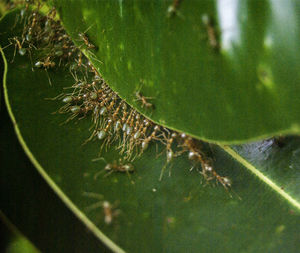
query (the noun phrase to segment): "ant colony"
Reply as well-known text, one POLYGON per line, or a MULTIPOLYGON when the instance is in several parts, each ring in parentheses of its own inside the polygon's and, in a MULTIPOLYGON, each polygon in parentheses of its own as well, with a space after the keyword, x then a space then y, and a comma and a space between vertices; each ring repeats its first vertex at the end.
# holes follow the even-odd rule
MULTIPOLYGON (((142 115, 123 100, 112 90, 86 56, 82 53, 81 49, 94 58, 98 49, 90 39, 86 32, 78 34, 76 40, 80 46, 75 45, 56 18, 56 11, 53 7, 46 15, 41 15, 39 11, 42 5, 39 1, 25 1, 25 6, 21 10, 16 21, 24 23, 24 29, 20 36, 15 36, 9 39, 9 45, 15 45, 14 56, 17 51, 20 56, 29 56, 34 68, 44 69, 48 75, 47 71, 60 67, 65 67, 75 80, 71 86, 63 90, 69 90, 51 99, 60 101, 64 104, 56 112, 69 115, 65 123, 75 119, 88 118, 92 123, 91 134, 84 143, 94 140, 99 140, 101 150, 106 149, 114 143, 122 159, 115 161, 108 161, 103 169, 105 177, 111 174, 125 174, 129 176, 137 171, 132 163, 144 153, 150 145, 159 144, 164 147, 165 161, 159 178, 161 181, 166 168, 170 169, 175 158, 185 154, 192 163, 191 167, 197 169, 206 181, 214 180, 224 186, 226 190, 232 185, 229 178, 219 175, 214 168, 212 160, 201 148, 202 142, 191 137, 184 133, 180 133, 158 125, 142 115), (38 51, 39 58, 32 62, 33 51, 38 51), (29 9, 29 2, 33 4, 29 9)), ((132 95, 136 98, 138 107, 149 110, 155 111, 155 105, 151 97, 147 97, 143 92, 139 91, 132 95)), ((217 47, 209 21, 204 19, 211 43, 217 47)), ((180 1, 176 0, 169 10, 169 15, 174 15, 179 7, 180 1)), ((103 207, 108 214, 108 205, 103 203, 103 207)), ((95 180, 102 173, 96 173, 95 180)))

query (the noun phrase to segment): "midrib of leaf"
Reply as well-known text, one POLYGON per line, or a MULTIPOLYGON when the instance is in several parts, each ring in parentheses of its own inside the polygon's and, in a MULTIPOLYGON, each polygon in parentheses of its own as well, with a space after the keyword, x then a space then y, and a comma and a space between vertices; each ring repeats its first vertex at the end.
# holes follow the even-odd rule
POLYGON ((219 145, 219 147, 223 149, 226 152, 234 159, 241 164, 252 173, 267 185, 278 194, 295 207, 300 211, 300 203, 280 187, 273 181, 256 168, 256 167, 241 156, 236 152, 229 146, 225 145, 219 145))

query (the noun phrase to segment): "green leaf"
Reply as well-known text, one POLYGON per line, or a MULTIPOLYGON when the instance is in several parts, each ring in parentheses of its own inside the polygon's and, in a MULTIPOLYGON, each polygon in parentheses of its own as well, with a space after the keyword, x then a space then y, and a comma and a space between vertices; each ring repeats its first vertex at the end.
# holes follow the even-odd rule
MULTIPOLYGON (((4 105, 4 101, 1 100, 0 121, 0 159, 1 163, 0 176, 0 218, 4 215, 28 238, 43 252, 74 252, 74 248, 80 252, 95 252, 97 251, 106 252, 107 249, 102 242, 86 229, 86 224, 82 223, 61 200, 58 196, 40 174, 30 161, 18 141, 17 136, 20 133, 18 127, 14 133, 14 127, 4 105)), ((2 35, 0 43, 4 42, 7 43, 7 38, 16 34, 18 30, 10 30, 15 21, 15 13, 6 16, 1 22, 1 27, 2 35)), ((30 85, 32 80, 22 81, 22 76, 19 75, 18 84, 23 84, 30 85)), ((24 65, 19 61, 16 67, 24 71, 24 65)), ((8 64, 11 59, 14 48, 11 46, 8 64)), ((29 59, 20 59, 25 61, 26 65, 29 59)), ((1 56, 1 65, 4 69, 1 56)), ((1 84, 1 93, 3 88, 1 84)), ((42 73, 43 78, 45 73, 42 73)))
POLYGON ((16 229, 4 216, 3 218, 3 214, 0 211, 0 234, 1 232, 0 248, 1 252, 10 253, 38 253, 39 251, 32 245, 30 241, 26 238, 18 231, 16 229))
POLYGON ((13 130, 13 126, 5 108, 2 107, 0 114, 0 159, 1 163, 0 178, 0 218, 3 219, 3 214, 9 220, 28 238, 43 252, 74 252, 74 247, 80 252, 94 252, 98 251, 105 252, 105 248, 102 242, 86 229, 86 225, 81 222, 77 218, 61 200, 45 180, 41 176, 33 165, 32 165, 22 149, 13 130))
POLYGON ((90 59, 108 83, 122 98, 159 124, 187 133, 195 137, 212 142, 232 144, 281 134, 300 133, 299 71, 300 65, 300 10, 297 1, 292 0, 280 1, 265 0, 229 1, 150 1, 128 0, 110 1, 60 0, 55 2, 65 27, 76 43, 83 48, 84 43, 78 33, 86 32, 90 42, 99 48, 98 50, 90 49, 90 59), (152 110, 142 109, 135 96, 139 89, 145 97, 154 97, 151 102, 156 107, 152 110), (168 11, 173 2, 180 2, 177 13, 168 19, 168 11), (215 35, 220 51, 209 44, 215 35), (204 18, 215 25, 205 26, 204 18), (100 62, 95 60, 95 55, 100 62))
MULTIPOLYGON (((88 118, 62 125, 66 119, 66 115, 52 115, 62 104, 58 101, 49 101, 44 98, 54 97, 62 92, 63 88, 72 85, 72 79, 65 69, 48 70, 53 86, 49 86, 47 75, 44 70, 31 71, 31 61, 27 58, 16 55, 13 63, 8 62, 4 85, 6 102, 19 139, 25 151, 39 172, 63 201, 97 238, 102 241, 111 249, 117 252, 124 250, 130 252, 297 252, 299 248, 300 201, 299 180, 300 156, 298 155, 300 144, 299 138, 287 139, 286 147, 280 148, 270 141, 235 147, 221 146, 211 146, 216 159, 215 167, 220 173, 229 177, 233 182, 232 190, 228 193, 223 187, 201 184, 201 176, 196 169, 190 171, 191 165, 185 156, 178 157, 172 164, 172 177, 165 176, 162 181, 158 181, 161 170, 165 163, 164 155, 157 157, 156 147, 154 145, 139 159, 134 162, 135 171, 130 180, 126 174, 114 173, 107 177, 100 176, 94 181, 94 175, 105 167, 105 162, 101 161, 95 163, 90 161, 99 154, 99 141, 81 145, 89 135, 90 120, 88 118), (112 224, 106 224, 102 207, 91 211, 86 209, 99 200, 92 198, 88 193, 101 194, 104 200, 116 205, 115 210, 119 210, 119 215, 114 216, 112 224)), ((12 31, 7 28, 13 26, 15 15, 9 14, 0 22, 0 29, 8 33, 0 35, 0 44, 5 45, 8 37, 12 36, 16 30, 12 31)), ((102 155, 109 163, 117 159, 116 150, 112 147, 102 155)), ((13 48, 9 47, 5 51, 8 60, 13 58, 13 48)), ((65 225, 54 220, 59 232, 65 225)), ((90 241, 82 241, 82 247, 88 247, 90 241)), ((70 238, 64 239, 74 243, 70 228, 70 238)), ((158 149, 164 151, 164 147, 159 145, 158 149)), ((44 218, 51 219, 52 215, 44 218)))

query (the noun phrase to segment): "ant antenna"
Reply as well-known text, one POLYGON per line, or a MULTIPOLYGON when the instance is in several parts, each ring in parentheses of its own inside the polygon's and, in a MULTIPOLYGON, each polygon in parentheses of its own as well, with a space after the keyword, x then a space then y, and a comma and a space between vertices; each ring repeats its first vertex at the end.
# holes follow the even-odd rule
POLYGON ((92 159, 92 162, 96 162, 101 160, 105 162, 106 164, 107 162, 104 157, 100 157, 98 158, 92 159))

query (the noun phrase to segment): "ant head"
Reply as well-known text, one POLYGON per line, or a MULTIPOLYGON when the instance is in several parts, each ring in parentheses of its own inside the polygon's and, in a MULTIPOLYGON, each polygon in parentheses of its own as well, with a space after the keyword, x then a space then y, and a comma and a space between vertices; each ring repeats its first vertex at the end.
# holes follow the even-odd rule
POLYGON ((112 165, 111 164, 107 164, 104 169, 107 171, 111 171, 112 169, 112 165))
POLYGON ((110 207, 110 203, 107 201, 103 201, 103 208, 109 208, 110 207))
POLYGON ((132 164, 127 164, 122 167, 126 170, 125 171, 129 172, 133 172, 134 170, 134 168, 132 164))

